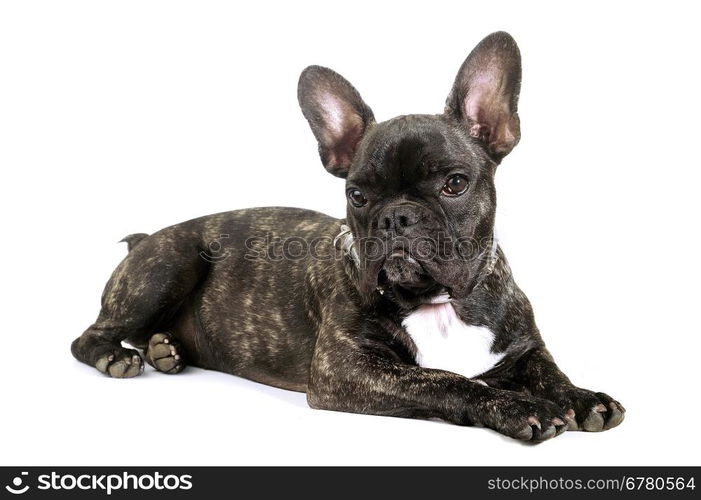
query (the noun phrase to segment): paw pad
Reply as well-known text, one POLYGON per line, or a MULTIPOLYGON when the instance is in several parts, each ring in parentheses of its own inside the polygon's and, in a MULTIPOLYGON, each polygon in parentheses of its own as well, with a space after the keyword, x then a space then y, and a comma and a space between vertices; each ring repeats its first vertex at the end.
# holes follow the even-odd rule
POLYGON ((146 352, 148 362, 158 370, 164 373, 171 374, 179 373, 184 369, 185 365, 182 358, 181 349, 177 341, 168 333, 156 333, 151 338, 146 352))
POLYGON ((110 353, 104 355, 97 360, 95 367, 101 372, 115 378, 129 378, 142 374, 144 367, 143 360, 136 350, 122 348, 110 353))

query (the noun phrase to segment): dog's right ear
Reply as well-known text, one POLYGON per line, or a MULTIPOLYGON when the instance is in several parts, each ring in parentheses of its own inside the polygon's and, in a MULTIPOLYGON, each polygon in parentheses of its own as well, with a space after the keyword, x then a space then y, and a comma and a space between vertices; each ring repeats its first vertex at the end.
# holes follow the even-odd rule
POLYGON ((334 175, 342 178, 346 177, 358 145, 369 125, 374 122, 374 116, 371 110, 364 102, 354 87, 340 75, 330 69, 319 66, 309 66, 301 74, 298 86, 298 98, 300 106, 318 142, 320 157, 326 169, 334 175))

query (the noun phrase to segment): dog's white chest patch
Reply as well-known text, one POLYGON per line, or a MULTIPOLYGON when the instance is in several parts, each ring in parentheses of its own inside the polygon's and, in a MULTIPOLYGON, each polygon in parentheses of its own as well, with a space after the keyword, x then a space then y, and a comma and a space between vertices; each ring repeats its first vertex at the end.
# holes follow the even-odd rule
POLYGON ((402 324, 414 342, 417 348, 416 362, 419 366, 450 371, 468 377, 474 377, 487 371, 500 361, 504 355, 492 353, 494 335, 487 327, 467 325, 458 317, 451 303, 423 304, 403 320, 402 324))

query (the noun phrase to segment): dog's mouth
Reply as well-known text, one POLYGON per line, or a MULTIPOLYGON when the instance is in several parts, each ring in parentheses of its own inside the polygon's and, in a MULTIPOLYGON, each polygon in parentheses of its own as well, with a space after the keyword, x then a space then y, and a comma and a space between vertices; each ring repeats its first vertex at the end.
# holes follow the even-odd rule
POLYGON ((392 284, 398 284, 408 286, 415 286, 421 284, 430 278, 419 261, 403 250, 394 250, 386 259, 381 270, 384 274, 387 281, 392 284))
POLYGON ((430 302, 436 295, 445 294, 458 298, 466 296, 469 292, 469 271, 465 263, 457 260, 446 260, 438 258, 422 258, 409 252, 402 248, 395 248, 379 258, 365 260, 365 266, 362 272, 361 286, 364 292, 371 293, 377 288, 385 290, 393 290, 395 294, 409 299, 430 302))
POLYGON ((425 267, 423 262, 415 258, 405 251, 399 250, 391 253, 385 260, 378 274, 378 287, 383 290, 391 290, 393 297, 397 298, 406 303, 430 303, 435 301, 437 297, 450 297, 451 289, 443 284, 438 282, 425 267))

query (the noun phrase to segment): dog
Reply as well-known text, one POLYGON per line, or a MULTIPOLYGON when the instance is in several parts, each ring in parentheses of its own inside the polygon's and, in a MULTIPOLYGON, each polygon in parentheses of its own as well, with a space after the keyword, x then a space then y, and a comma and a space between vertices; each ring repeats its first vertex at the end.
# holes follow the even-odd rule
POLYGON ((321 161, 328 172, 346 180, 347 217, 343 221, 313 211, 291 208, 254 208, 211 215, 174 225, 151 235, 137 234, 127 236, 128 253, 106 284, 97 321, 71 344, 74 357, 111 377, 126 378, 142 374, 145 361, 163 373, 178 374, 188 365, 225 372, 285 389, 305 392, 311 408, 368 414, 441 420, 464 426, 482 426, 519 440, 541 442, 570 430, 603 431, 621 424, 626 409, 606 394, 579 388, 558 368, 540 336, 529 301, 515 283, 509 265, 493 234, 496 204, 494 174, 501 161, 520 141, 520 127, 517 109, 521 76, 520 52, 512 36, 499 31, 486 37, 473 49, 460 68, 441 115, 404 115, 379 123, 354 87, 339 74, 318 65, 303 70, 298 85, 298 101, 317 141, 321 161))

